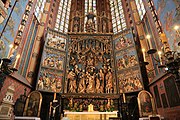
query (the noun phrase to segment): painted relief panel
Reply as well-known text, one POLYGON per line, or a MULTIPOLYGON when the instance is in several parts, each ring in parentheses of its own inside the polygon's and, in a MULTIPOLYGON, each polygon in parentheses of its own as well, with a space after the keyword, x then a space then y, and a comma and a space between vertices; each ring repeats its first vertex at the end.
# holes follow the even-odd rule
POLYGON ((124 93, 129 92, 138 91, 143 89, 143 86, 141 81, 142 77, 141 79, 141 74, 139 68, 137 67, 129 69, 119 72, 121 73, 119 73, 117 75, 117 79, 119 83, 119 87, 120 93, 124 93))
POLYGON ((64 62, 64 55, 62 54, 58 54, 53 50, 55 49, 50 48, 46 48, 43 55, 42 67, 45 67, 53 69, 62 70, 63 70, 64 62))
POLYGON ((112 53, 112 49, 111 38, 107 36, 103 37, 102 36, 94 37, 90 36, 86 37, 87 36, 80 36, 82 37, 75 36, 73 39, 73 36, 69 45, 69 60, 68 73, 66 77, 66 86, 65 91, 68 93, 114 93, 116 90, 116 83, 114 79, 114 72, 112 68, 112 61, 111 57, 112 53))
MULTIPOLYGON (((15 37, 18 29, 18 27, 20 23, 23 12, 24 14, 26 3, 27 5, 28 0, 22 0, 19 2, 17 2, 11 16, 8 22, 4 32, 3 32, 0 42, 0 55, 1 59, 3 57, 7 57, 9 49, 9 45, 12 43, 13 43, 15 37)), ((2 24, 0 24, 0 34, 5 26, 6 20, 8 19, 4 20, 2 24)), ((11 5, 14 5, 15 1, 16 0, 11 0, 11 5)), ((12 7, 8 9, 8 17, 10 12, 12 8, 12 7)))
POLYGON ((62 84, 64 76, 64 70, 65 66, 64 65, 66 53, 65 51, 66 46, 66 42, 67 38, 65 35, 58 33, 54 31, 49 30, 47 36, 45 43, 41 61, 41 64, 38 77, 37 89, 40 90, 50 92, 62 92, 62 84))
POLYGON ((117 69, 118 71, 121 70, 125 69, 135 66, 139 65, 138 64, 138 60, 135 48, 133 47, 131 47, 131 48, 123 50, 124 51, 118 51, 120 52, 116 53, 116 59, 117 69))
POLYGON ((155 7, 157 11, 157 13, 159 17, 162 24, 163 29, 165 33, 167 36, 170 46, 172 50, 176 50, 180 51, 180 47, 179 49, 178 44, 180 41, 180 11, 180 1, 178 0, 153 0, 154 2, 155 7), (175 29, 174 28, 176 24, 177 26, 178 24, 179 28, 175 29))
POLYGON ((62 82, 63 74, 62 72, 58 72, 54 70, 45 69, 41 69, 41 71, 39 75, 38 84, 37 88, 40 90, 46 91, 57 92, 61 92, 62 88, 62 82))
POLYGON ((114 39, 115 55, 115 59, 116 71, 117 80, 119 84, 119 92, 122 93, 138 91, 142 89, 143 89, 142 80, 140 69, 139 62, 136 49, 134 40, 133 35, 131 32, 131 30, 126 30, 125 32, 120 35, 116 37, 115 41, 114 39))
POLYGON ((115 49, 116 51, 120 50, 125 49, 128 47, 132 46, 134 43, 133 37, 132 34, 126 34, 122 36, 115 40, 115 49))
POLYGON ((65 47, 66 41, 67 38, 63 35, 59 35, 57 36, 52 34, 48 34, 47 39, 46 46, 51 48, 65 51, 65 47))

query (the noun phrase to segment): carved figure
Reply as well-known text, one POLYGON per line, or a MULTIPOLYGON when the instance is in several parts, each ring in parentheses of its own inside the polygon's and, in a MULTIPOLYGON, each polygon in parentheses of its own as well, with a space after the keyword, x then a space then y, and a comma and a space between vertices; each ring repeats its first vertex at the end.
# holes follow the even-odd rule
POLYGON ((74 32, 78 32, 79 30, 80 21, 79 12, 77 11, 75 16, 74 19, 74 32))
POLYGON ((93 13, 89 13, 87 16, 86 29, 87 32, 95 32, 95 23, 94 19, 95 15, 93 13))
POLYGON ((99 73, 100 86, 104 87, 104 74, 102 69, 100 69, 98 75, 99 73))
POLYGON ((109 69, 107 74, 106 77, 106 93, 111 93, 113 88, 112 83, 113 77, 110 69, 109 69))
POLYGON ((38 87, 39 89, 43 89, 44 87, 43 78, 44 77, 40 76, 38 82, 38 87))
POLYGON ((93 93, 94 91, 94 83, 95 85, 94 81, 95 77, 94 75, 90 75, 86 76, 88 77, 88 85, 86 91, 88 93, 93 93))
POLYGON ((55 116, 56 108, 60 106, 55 104, 57 103, 52 103, 51 101, 50 106, 50 114, 52 110, 52 112, 51 116, 54 117, 55 116))
POLYGON ((96 76, 96 93, 100 93, 100 82, 98 78, 96 76))
POLYGON ((73 98, 69 98, 69 104, 68 105, 71 110, 73 106, 73 98))
POLYGON ((108 99, 108 103, 106 105, 106 111, 110 111, 111 104, 109 103, 111 103, 109 97, 108 99))
POLYGON ((81 76, 80 75, 80 80, 78 89, 78 93, 84 93, 86 88, 85 81, 85 77, 86 77, 84 69, 81 76))
POLYGON ((76 93, 76 83, 75 76, 76 76, 73 70, 71 70, 68 75, 67 77, 69 81, 69 92, 72 93, 76 93))

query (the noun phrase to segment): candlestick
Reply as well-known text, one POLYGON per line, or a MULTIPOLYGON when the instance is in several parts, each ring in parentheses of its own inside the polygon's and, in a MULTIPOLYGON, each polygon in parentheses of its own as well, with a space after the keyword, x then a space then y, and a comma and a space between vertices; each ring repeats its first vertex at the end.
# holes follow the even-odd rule
POLYGON ((160 51, 158 51, 159 58, 160 62, 160 65, 162 65, 162 60, 161 56, 162 52, 160 51))
POLYGON ((9 47, 9 49, 7 57, 8 59, 10 57, 11 49, 13 48, 13 44, 10 44, 9 47))
POLYGON ((54 100, 56 100, 56 91, 54 94, 54 100))
POLYGON ((16 57, 15 63, 14 64, 14 68, 16 68, 18 60, 19 60, 20 56, 20 55, 19 53, 16 57))
POLYGON ((143 57, 144 59, 144 63, 146 60, 146 55, 145 50, 146 49, 142 48, 143 57))
POLYGON ((125 93, 123 93, 123 102, 126 103, 126 100, 125 93))
POLYGON ((151 41, 150 37, 151 38, 150 34, 149 36, 148 34, 146 37, 149 44, 150 49, 153 49, 151 41))

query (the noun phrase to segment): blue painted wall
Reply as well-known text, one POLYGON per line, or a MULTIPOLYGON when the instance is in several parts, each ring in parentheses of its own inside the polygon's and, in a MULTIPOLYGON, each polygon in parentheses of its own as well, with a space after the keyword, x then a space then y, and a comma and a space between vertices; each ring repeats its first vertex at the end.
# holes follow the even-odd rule
MULTIPOLYGON (((7 56, 9 49, 9 45, 13 43, 14 39, 16 36, 19 25, 21 21, 22 16, 25 10, 26 5, 28 2, 28 0, 20 0, 16 5, 11 16, 7 25, 4 32, 3 31, 3 36, 1 37, 1 41, 2 40, 4 44, 4 48, 0 50, 0 58, 4 57, 8 57, 7 56)), ((5 25, 7 18, 6 19, 1 25, 0 23, 0 31, 1 33, 5 25)), ((15 2, 15 0, 11 0, 11 5, 13 6, 15 2)), ((12 8, 13 7, 9 8, 8 13, 9 14, 12 9, 12 8)))
MULTIPOLYGON (((180 0, 153 0, 158 15, 162 24, 163 30, 167 36, 170 46, 172 50, 177 50, 179 49, 180 51, 180 48, 178 48, 177 43, 180 42, 180 36, 178 39, 177 32, 173 29, 175 25, 179 25, 180 28, 180 0)), ((179 27, 179 31, 180 33, 180 29, 179 27)))

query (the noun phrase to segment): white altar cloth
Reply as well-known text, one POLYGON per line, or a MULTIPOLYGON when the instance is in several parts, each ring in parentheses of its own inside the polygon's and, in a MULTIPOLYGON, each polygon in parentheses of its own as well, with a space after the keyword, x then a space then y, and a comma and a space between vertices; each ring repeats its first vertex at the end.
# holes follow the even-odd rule
POLYGON ((15 120, 41 120, 41 119, 37 117, 33 117, 21 116, 15 116, 15 120))
POLYGON ((71 120, 109 120, 109 117, 116 117, 118 116, 117 111, 109 112, 101 112, 97 111, 89 112, 85 111, 81 112, 77 112, 65 111, 64 114, 64 116, 69 118, 71 120))

